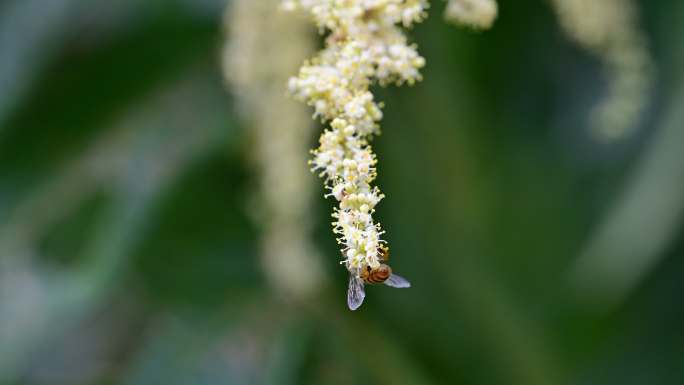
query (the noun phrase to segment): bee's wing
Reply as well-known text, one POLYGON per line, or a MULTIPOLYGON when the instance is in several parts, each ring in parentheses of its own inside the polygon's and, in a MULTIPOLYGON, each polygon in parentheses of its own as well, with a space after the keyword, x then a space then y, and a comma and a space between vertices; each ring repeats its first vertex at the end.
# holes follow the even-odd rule
POLYGON ((363 302, 365 297, 365 293, 363 280, 359 278, 352 274, 350 275, 348 291, 347 299, 350 310, 355 310, 359 308, 363 302))
POLYGON ((389 278, 384 282, 387 285, 391 287, 398 288, 407 288, 411 287, 411 285, 409 281, 404 278, 400 276, 395 274, 391 274, 389 278))

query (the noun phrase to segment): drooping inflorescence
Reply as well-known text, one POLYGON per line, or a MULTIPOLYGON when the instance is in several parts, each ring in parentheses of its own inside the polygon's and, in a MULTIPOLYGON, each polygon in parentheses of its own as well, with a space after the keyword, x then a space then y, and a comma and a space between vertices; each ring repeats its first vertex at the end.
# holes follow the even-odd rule
POLYGON ((373 183, 376 176, 376 158, 369 141, 379 133, 379 123, 383 115, 380 106, 369 89, 372 84, 412 84, 421 79, 419 69, 425 65, 425 60, 417 53, 415 45, 409 44, 402 28, 424 20, 427 0, 287 0, 282 3, 287 10, 301 9, 309 13, 321 31, 328 31, 325 48, 301 67, 299 75, 290 79, 289 90, 294 97, 307 103, 314 108, 314 116, 330 125, 320 137, 320 146, 313 151, 312 168, 324 178, 330 194, 340 203, 333 214, 333 226, 344 255, 343 261, 350 272, 357 274, 361 268, 380 266, 383 243, 381 225, 372 219, 376 205, 384 196, 373 183))
POLYGON ((248 155, 255 171, 256 193, 251 195, 253 208, 249 210, 261 231, 260 254, 268 280, 281 297, 296 301, 303 300, 317 292, 323 279, 318 253, 311 239, 313 221, 308 214, 314 187, 304 167, 307 146, 314 129, 306 107, 283 96, 283 85, 301 63, 302 58, 315 52, 315 43, 308 20, 291 15, 279 9, 280 0, 232 0, 225 15, 226 42, 223 59, 225 77, 232 90, 244 123, 249 126, 251 145, 248 155))
POLYGON ((614 140, 627 136, 636 129, 640 117, 647 108, 651 91, 653 87, 655 70, 652 58, 648 48, 648 39, 639 26, 639 14, 637 4, 632 0, 551 0, 559 17, 560 24, 571 38, 601 59, 604 64, 608 81, 606 96, 595 106, 591 118, 593 131, 597 138, 603 140, 614 140))

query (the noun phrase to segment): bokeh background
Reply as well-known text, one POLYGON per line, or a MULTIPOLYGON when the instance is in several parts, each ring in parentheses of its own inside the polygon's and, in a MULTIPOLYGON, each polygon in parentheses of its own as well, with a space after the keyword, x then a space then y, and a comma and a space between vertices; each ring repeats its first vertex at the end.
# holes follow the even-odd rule
POLYGON ((393 267, 414 283, 410 290, 369 287, 365 305, 354 314, 346 309, 347 272, 338 265, 339 255, 329 224, 332 202, 324 200, 321 182, 309 175, 316 190, 309 215, 325 283, 306 301, 290 301, 269 283, 259 256, 260 228, 253 215, 255 188, 249 128, 221 74, 224 0, 109 1, 61 0, 4 0, 0 12, 0 384, 494 384, 681 384, 684 380, 683 234, 684 180, 684 2, 637 0, 640 26, 648 40, 656 77, 634 131, 617 139, 601 142, 588 127, 589 110, 606 94, 606 75, 599 59, 566 37, 549 2, 538 0, 500 1, 500 16, 492 31, 475 32, 443 23, 442 2, 434 0, 428 21, 409 32, 428 61, 424 81, 416 86, 376 90, 385 104, 382 136, 373 143, 380 159, 378 184, 388 196, 377 209, 392 249, 393 267))

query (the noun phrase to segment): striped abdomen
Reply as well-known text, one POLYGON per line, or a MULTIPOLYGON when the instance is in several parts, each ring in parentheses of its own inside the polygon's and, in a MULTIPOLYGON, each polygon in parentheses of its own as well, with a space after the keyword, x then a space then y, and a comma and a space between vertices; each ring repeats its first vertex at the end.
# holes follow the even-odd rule
POLYGON ((385 264, 381 264, 378 268, 372 269, 368 266, 366 270, 364 270, 361 276, 365 283, 372 284, 378 284, 383 283, 391 276, 392 272, 391 268, 385 264))

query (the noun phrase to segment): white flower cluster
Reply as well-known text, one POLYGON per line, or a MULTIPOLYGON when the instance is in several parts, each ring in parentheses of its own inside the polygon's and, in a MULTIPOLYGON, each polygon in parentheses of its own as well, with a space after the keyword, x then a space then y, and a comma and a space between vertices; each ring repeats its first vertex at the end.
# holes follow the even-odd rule
POLYGON ((428 5, 426 0, 286 0, 283 4, 288 9, 301 9, 311 14, 320 29, 330 31, 325 48, 315 57, 303 65, 298 76, 290 79, 289 86, 291 94, 315 108, 314 116, 330 123, 330 127, 321 135, 319 148, 313 151, 312 169, 320 171, 320 176, 324 177, 333 197, 340 202, 334 214, 333 226, 345 257, 344 262, 351 273, 367 266, 374 268, 380 264, 379 250, 384 242, 381 238, 383 232, 379 224, 374 222, 372 215, 377 204, 383 197, 378 188, 371 185, 376 175, 376 158, 369 143, 370 138, 380 133, 378 123, 382 118, 382 112, 369 89, 372 84, 412 84, 421 79, 419 69, 425 65, 425 60, 418 54, 414 45, 409 45, 400 26, 409 27, 423 19, 428 5))
POLYGON ((496 0, 449 0, 444 15, 446 20, 459 25, 463 25, 477 29, 490 29, 498 15, 498 6, 496 0))

